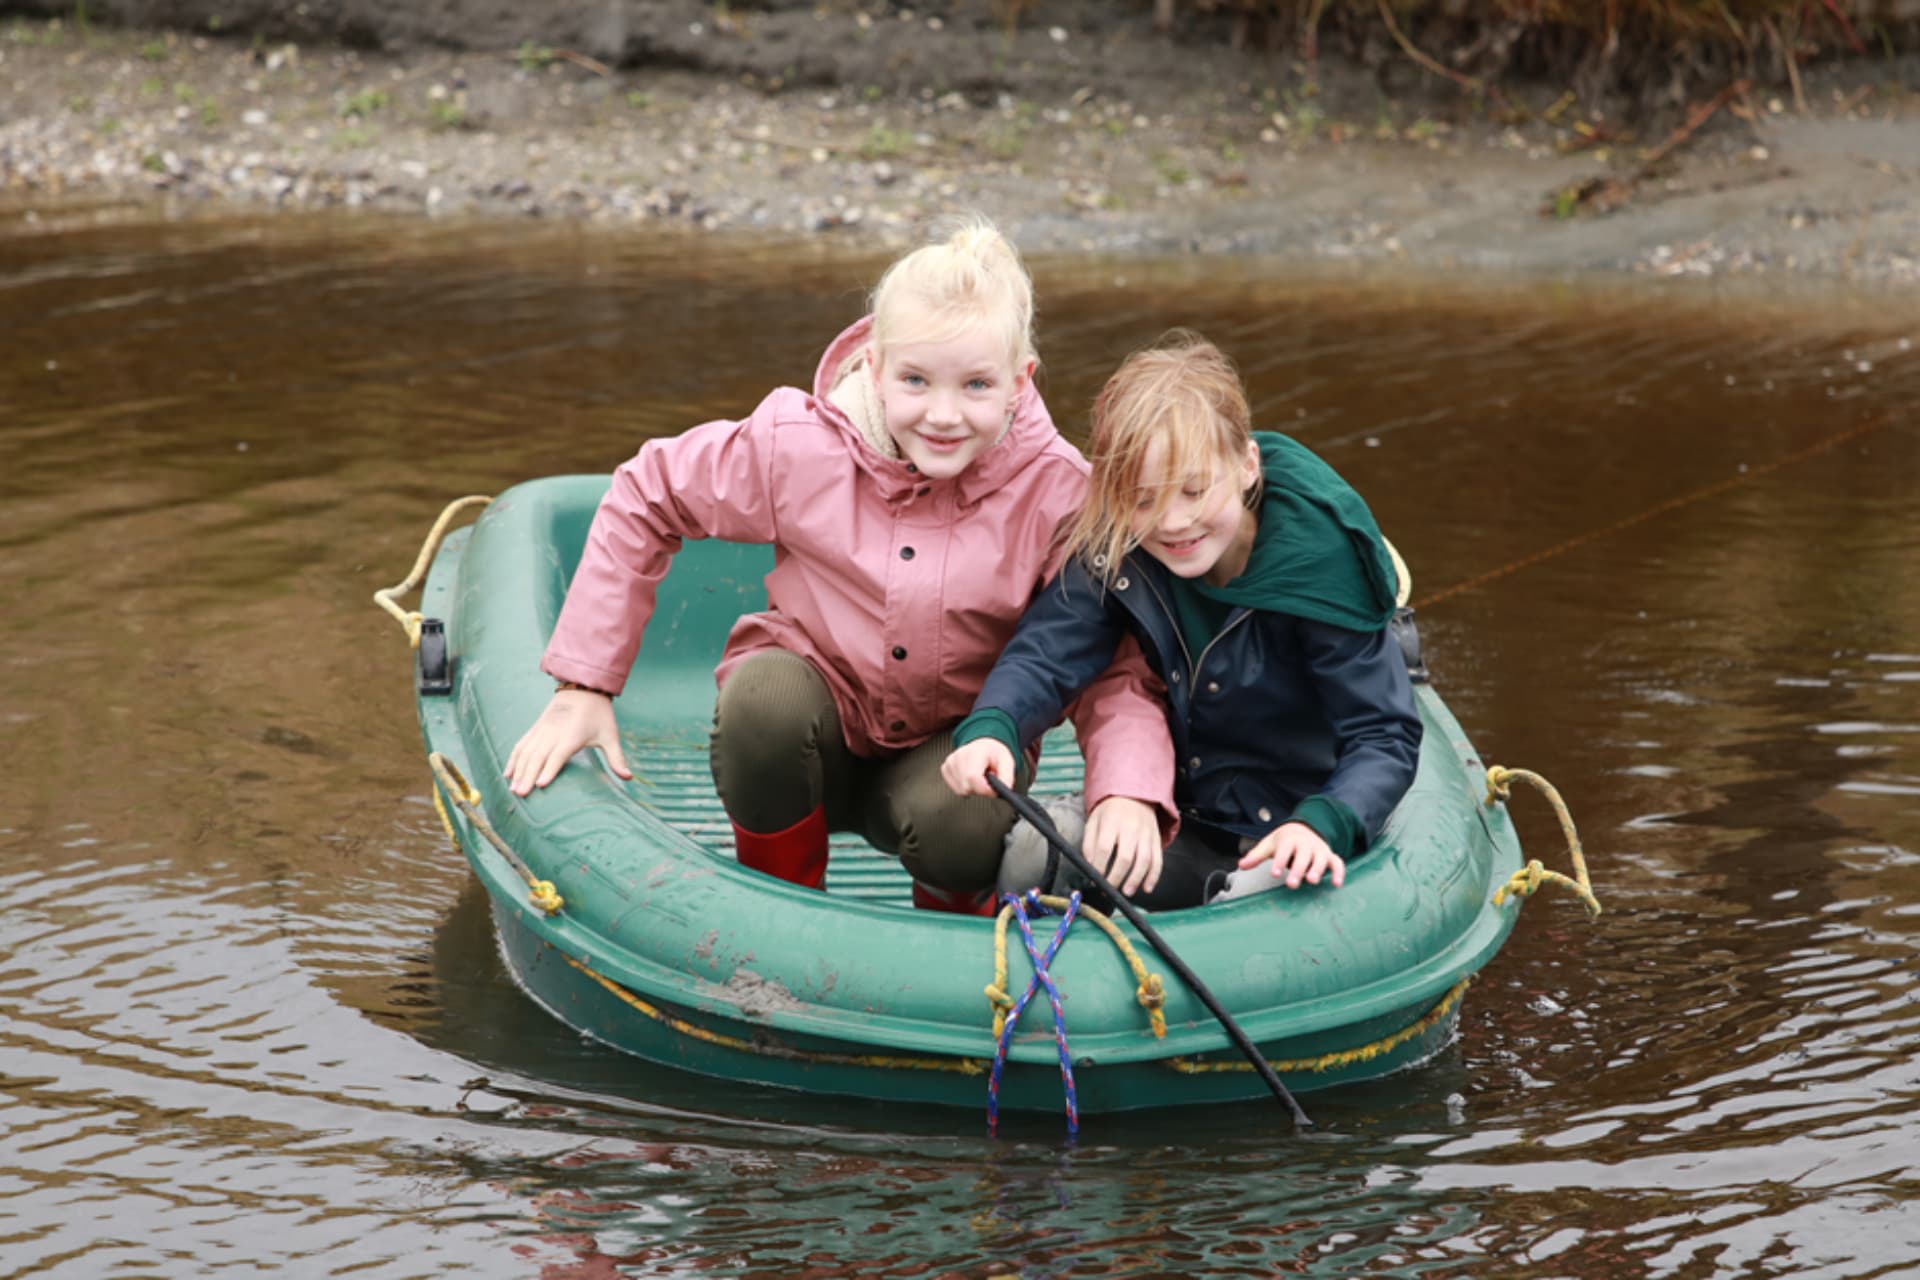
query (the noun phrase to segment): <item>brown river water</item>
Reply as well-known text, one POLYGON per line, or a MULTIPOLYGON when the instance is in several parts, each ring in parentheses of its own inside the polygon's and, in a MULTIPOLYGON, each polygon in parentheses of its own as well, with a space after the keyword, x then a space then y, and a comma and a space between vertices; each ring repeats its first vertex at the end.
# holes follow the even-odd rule
MULTIPOLYGON (((989 1140, 982 1113, 845 1104, 705 1081, 621 1057, 551 1021, 503 973, 484 898, 438 828, 413 718, 406 642, 368 596, 401 577, 444 500, 549 472, 609 470, 646 436, 746 411, 777 381, 804 381, 881 264, 792 245, 537 226, 10 208, 0 215, 0 1277, 899 1276, 1913 1277, 1920 1274, 1920 560, 1920 307, 1749 292, 1286 276, 1245 261, 1036 260, 1049 398, 1070 435, 1117 358, 1176 322, 1198 326, 1240 358, 1263 424, 1292 431, 1355 480, 1412 564, 1434 681, 1486 758, 1550 776, 1579 819, 1604 917, 1546 889, 1468 997, 1458 1042, 1417 1072, 1307 1098, 1319 1131, 1295 1137, 1277 1105, 1087 1119, 1073 1144, 1059 1115, 1021 1116, 989 1140)), ((1545 804, 1515 794, 1529 853, 1565 865, 1545 804)))

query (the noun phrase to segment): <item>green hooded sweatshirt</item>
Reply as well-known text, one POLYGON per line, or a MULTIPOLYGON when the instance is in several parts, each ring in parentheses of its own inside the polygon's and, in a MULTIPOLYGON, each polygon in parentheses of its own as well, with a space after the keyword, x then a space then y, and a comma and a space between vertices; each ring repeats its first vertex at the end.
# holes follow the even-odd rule
POLYGON ((1335 471, 1308 448, 1279 433, 1257 432, 1253 437, 1259 448, 1264 483, 1256 539, 1246 568, 1228 584, 1216 587, 1199 578, 1187 582, 1202 594, 1229 604, 1285 613, 1359 631, 1378 630, 1387 625, 1394 613, 1397 581, 1393 560, 1375 521, 1363 500, 1335 471))

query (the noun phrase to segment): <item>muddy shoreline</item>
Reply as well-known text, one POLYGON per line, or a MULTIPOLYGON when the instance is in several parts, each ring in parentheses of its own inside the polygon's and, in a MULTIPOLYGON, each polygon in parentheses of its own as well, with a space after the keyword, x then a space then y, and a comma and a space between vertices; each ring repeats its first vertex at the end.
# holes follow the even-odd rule
MULTIPOLYGON (((801 85, 701 68, 618 70, 579 50, 524 43, 510 50, 415 48, 389 52, 12 18, 0 21, 0 213, 19 218, 76 202, 151 201, 173 210, 239 205, 677 225, 724 232, 836 238, 862 248, 906 242, 946 210, 977 207, 1000 219, 1029 251, 1252 254, 1294 263, 1363 263, 1428 272, 1788 277, 1822 285, 1899 291, 1920 281, 1920 109, 1903 63, 1853 63, 1808 76, 1799 102, 1762 86, 1727 105, 1650 172, 1639 173, 1653 132, 1582 146, 1578 112, 1552 117, 1549 86, 1523 124, 1495 121, 1440 84, 1384 98, 1371 71, 1324 62, 1309 82, 1269 57, 1158 54, 1155 77, 1129 78, 1117 35, 1022 29, 1001 86, 939 91, 927 83, 801 85), (1610 212, 1553 216, 1583 181, 1635 179, 1610 212)), ((907 17, 923 68, 953 39, 956 62, 978 56, 979 32, 946 32, 937 18, 907 17)))

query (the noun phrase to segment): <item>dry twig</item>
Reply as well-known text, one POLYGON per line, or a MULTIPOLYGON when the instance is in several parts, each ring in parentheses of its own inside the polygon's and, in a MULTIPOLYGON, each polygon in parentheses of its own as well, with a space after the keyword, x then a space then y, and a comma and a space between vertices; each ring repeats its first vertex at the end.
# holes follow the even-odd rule
POLYGON ((553 49, 553 57, 568 61, 602 77, 611 77, 612 71, 604 64, 586 55, 570 49, 553 49))
POLYGON ((1691 108, 1685 120, 1660 143, 1645 155, 1630 175, 1624 178, 1594 177, 1557 191, 1541 210, 1544 215, 1565 218, 1582 208, 1593 208, 1603 212, 1619 207, 1631 198, 1636 187, 1652 175, 1659 163, 1688 140, 1720 109, 1749 91, 1750 81, 1742 78, 1725 87, 1712 98, 1691 108))
POLYGON ((1488 86, 1477 79, 1446 67, 1421 51, 1407 38, 1396 23, 1387 0, 1378 0, 1379 11, 1392 37, 1407 56, 1425 69, 1454 81, 1471 92, 1482 95, 1489 94, 1488 86))

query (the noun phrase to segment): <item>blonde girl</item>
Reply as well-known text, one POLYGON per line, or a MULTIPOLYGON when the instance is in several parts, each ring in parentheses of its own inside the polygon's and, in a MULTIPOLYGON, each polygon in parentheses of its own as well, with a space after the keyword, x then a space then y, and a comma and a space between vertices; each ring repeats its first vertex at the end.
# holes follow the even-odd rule
MULTIPOLYGON (((550 704, 512 750, 505 771, 517 795, 547 784, 579 749, 596 746, 619 777, 630 777, 613 712, 673 552, 689 537, 773 544, 777 565, 765 579, 769 607, 736 623, 716 674, 719 688, 709 759, 742 865, 801 885, 824 887, 830 831, 850 830, 901 859, 913 877, 915 905, 949 911, 987 911, 1011 814, 995 801, 954 796, 938 779, 952 734, 1027 605, 1060 563, 1052 535, 1085 494, 1087 463, 1057 432, 1033 384, 1032 284, 1013 246, 987 221, 974 219, 892 264, 872 297, 872 311, 829 344, 809 391, 778 388, 745 420, 712 422, 648 444, 617 470, 597 516, 541 667, 560 682, 550 704)), ((1087 758, 1093 842, 1134 855, 1171 821, 1171 751, 1151 681, 1137 653, 1123 655, 1072 711, 1087 758)))

